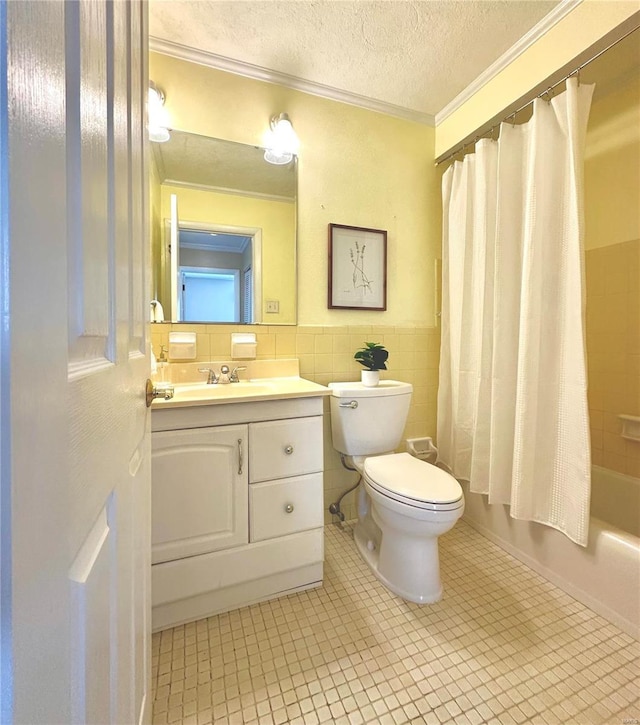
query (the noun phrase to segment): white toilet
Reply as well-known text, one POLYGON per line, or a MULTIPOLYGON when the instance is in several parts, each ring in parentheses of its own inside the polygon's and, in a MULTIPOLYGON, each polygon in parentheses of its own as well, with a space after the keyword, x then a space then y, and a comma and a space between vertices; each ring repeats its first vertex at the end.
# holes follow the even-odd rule
POLYGON ((359 519, 355 529, 355 540, 360 553, 375 575, 392 591, 407 600, 418 603, 434 603, 442 597, 442 587, 440 579, 437 537, 451 529, 464 511, 463 492, 457 480, 446 472, 407 453, 393 454, 400 442, 410 405, 412 386, 407 383, 385 380, 376 387, 366 387, 359 383, 331 383, 331 415, 333 447, 350 458, 364 481, 359 489, 358 510, 359 519))

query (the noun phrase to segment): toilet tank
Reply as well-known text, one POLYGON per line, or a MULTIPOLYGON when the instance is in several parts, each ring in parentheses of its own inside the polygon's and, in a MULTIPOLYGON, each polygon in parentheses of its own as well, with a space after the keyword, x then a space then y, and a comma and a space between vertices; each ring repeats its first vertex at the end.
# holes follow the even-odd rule
POLYGON ((364 456, 392 452, 398 447, 403 433, 409 409, 412 392, 412 384, 391 380, 383 380, 375 387, 366 387, 359 382, 339 383, 330 383, 331 395, 331 422, 333 446, 337 451, 350 456, 364 456))

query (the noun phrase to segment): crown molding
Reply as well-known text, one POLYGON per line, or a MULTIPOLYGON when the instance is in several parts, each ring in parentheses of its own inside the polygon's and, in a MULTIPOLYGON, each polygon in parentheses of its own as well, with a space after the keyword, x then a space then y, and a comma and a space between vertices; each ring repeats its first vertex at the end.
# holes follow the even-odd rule
POLYGON ((243 254, 249 243, 249 237, 240 237, 238 238, 244 240, 233 246, 229 243, 222 243, 222 244, 213 242, 209 244, 205 243, 192 242, 180 240, 180 249, 190 249, 199 251, 220 252, 236 254, 243 254))
POLYGON ((295 197, 291 197, 248 190, 215 186, 171 179, 166 177, 161 183, 165 185, 196 190, 253 198, 292 204, 296 201, 295 197))
POLYGON ((545 16, 529 31, 499 58, 484 71, 455 98, 435 115, 435 122, 436 126, 440 124, 456 111, 484 86, 488 83, 579 5, 584 1, 582 0, 563 0, 556 7, 545 16))
POLYGON ((194 48, 154 37, 149 37, 149 49, 155 52, 252 79, 279 85, 319 97, 433 127, 435 126, 435 119, 433 115, 409 109, 297 77, 194 48))

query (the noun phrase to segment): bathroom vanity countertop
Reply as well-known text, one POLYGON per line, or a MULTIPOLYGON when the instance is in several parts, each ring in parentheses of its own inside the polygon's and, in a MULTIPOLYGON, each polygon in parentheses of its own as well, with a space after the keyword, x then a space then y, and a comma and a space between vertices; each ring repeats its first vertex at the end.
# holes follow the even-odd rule
POLYGON ((330 395, 331 391, 328 387, 315 383, 300 377, 284 377, 280 378, 259 378, 228 384, 187 383, 174 385, 174 397, 168 400, 157 399, 153 401, 152 408, 157 410, 184 407, 216 405, 243 402, 253 402, 284 399, 314 397, 330 395))

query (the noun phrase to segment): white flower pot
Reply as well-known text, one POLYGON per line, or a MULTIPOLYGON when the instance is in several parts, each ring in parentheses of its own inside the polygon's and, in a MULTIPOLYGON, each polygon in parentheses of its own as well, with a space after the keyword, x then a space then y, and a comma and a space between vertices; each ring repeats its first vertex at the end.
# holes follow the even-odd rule
POLYGON ((361 370, 361 380, 362 384, 366 387, 375 387, 379 384, 380 378, 380 374, 379 370, 361 370))

